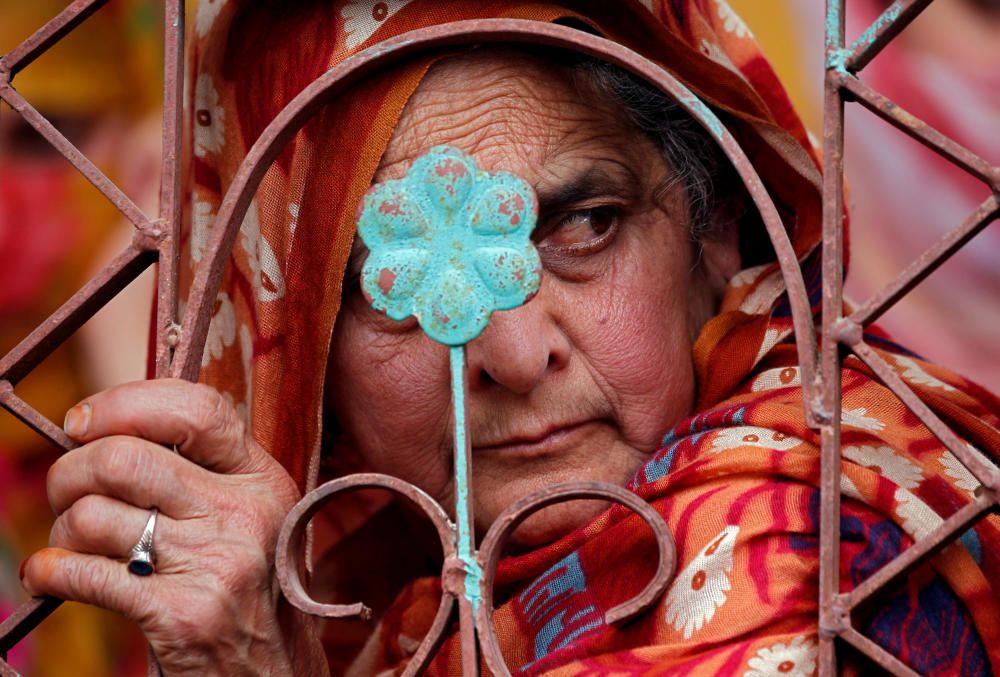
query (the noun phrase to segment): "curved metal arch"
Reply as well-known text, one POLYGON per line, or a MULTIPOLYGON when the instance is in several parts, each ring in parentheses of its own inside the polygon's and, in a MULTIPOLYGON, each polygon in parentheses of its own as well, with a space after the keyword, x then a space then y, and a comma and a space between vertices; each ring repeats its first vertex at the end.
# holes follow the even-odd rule
POLYGON ((184 335, 171 368, 171 376, 193 380, 198 371, 216 294, 243 218, 266 171, 295 134, 326 104, 366 75, 399 62, 414 54, 435 48, 487 43, 524 43, 560 48, 602 59, 643 78, 674 99, 705 129, 729 158, 759 210, 777 257, 789 298, 801 372, 807 421, 813 422, 812 404, 817 402, 816 362, 817 344, 808 294, 790 238, 762 181, 743 150, 712 110, 662 67, 618 43, 569 27, 521 19, 482 19, 446 23, 405 33, 358 53, 320 76, 289 102, 261 134, 242 163, 220 206, 204 265, 197 271, 182 324, 184 335))

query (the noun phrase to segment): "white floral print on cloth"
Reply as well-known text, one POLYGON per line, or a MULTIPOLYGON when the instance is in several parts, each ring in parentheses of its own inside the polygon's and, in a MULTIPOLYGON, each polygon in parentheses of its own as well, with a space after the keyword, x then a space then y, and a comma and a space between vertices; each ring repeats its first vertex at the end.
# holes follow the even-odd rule
POLYGON ((764 312, 772 306, 774 302, 785 290, 785 284, 780 270, 774 270, 756 283, 752 291, 740 302, 739 310, 748 314, 757 314, 764 312))
POLYGON ((798 367, 787 366, 764 371, 755 379, 751 387, 752 392, 772 390, 779 388, 797 387, 801 385, 801 377, 798 367))
MULTIPOLYGON (((976 490, 981 486, 980 482, 956 456, 949 451, 944 451, 940 458, 940 462, 944 469, 944 473, 955 481, 956 486, 968 493, 971 497, 975 497, 976 490)), ((984 454, 970 444, 965 444, 971 453, 982 463, 988 467, 995 469, 997 467, 984 454)))
POLYGON ((197 35, 202 38, 209 33, 226 1, 227 0, 199 0, 195 22, 197 35))
POLYGON ((271 246, 261 233, 257 202, 253 200, 250 205, 241 227, 241 244, 246 255, 255 294, 260 302, 279 301, 285 294, 285 280, 278 261, 271 246))
POLYGON ((195 154, 199 157, 204 157, 209 154, 218 153, 222 150, 225 140, 225 110, 220 104, 219 94, 215 87, 211 75, 203 74, 198 77, 195 90, 194 135, 195 154))
MULTIPOLYGON (((735 288, 746 286, 755 282, 763 271, 768 267, 768 263, 745 269, 739 272, 730 279, 729 286, 735 288)), ((704 53, 705 47, 703 40, 702 49, 704 53)))
POLYGON ((842 473, 841 476, 840 489, 842 495, 859 500, 864 501, 864 497, 854 482, 846 473, 842 473))
POLYGON ((739 38, 745 38, 751 34, 745 23, 740 16, 735 13, 725 0, 716 0, 718 16, 723 22, 724 29, 739 38))
POLYGON ((346 4, 342 11, 342 16, 345 20, 344 27, 348 49, 355 49, 373 35, 385 21, 413 0, 355 0, 346 4))
POLYGON ((216 217, 215 205, 211 202, 195 198, 192 205, 190 247, 191 258, 196 262, 200 262, 205 252, 211 229, 216 217))
POLYGON ((799 446, 803 441, 799 438, 766 428, 754 426, 737 426, 723 429, 717 432, 712 442, 713 451, 717 452, 732 449, 749 446, 784 451, 799 446))
POLYGON ((749 669, 744 673, 743 677, 808 677, 816 672, 818 651, 815 643, 804 636, 800 635, 795 637, 789 643, 779 642, 769 647, 761 648, 748 662, 749 669))
POLYGON ((213 315, 209 328, 202 360, 202 367, 207 366, 210 361, 220 359, 225 349, 233 345, 236 338, 236 317, 233 305, 227 293, 221 291, 217 298, 213 315))
POLYGON ((792 333, 792 327, 777 329, 771 328, 767 329, 759 351, 755 358, 755 362, 762 360, 770 351, 777 344, 792 333))
POLYGON ((955 390, 955 388, 928 373, 914 360, 908 357, 901 355, 893 355, 892 357, 902 369, 901 375, 906 380, 916 384, 937 388, 950 392, 955 390))
POLYGON ((900 487, 896 492, 896 514, 902 521, 903 530, 915 541, 924 538, 940 525, 945 520, 916 495, 900 487))
POLYGON ((920 540, 928 535, 945 520, 917 496, 901 487, 895 491, 896 513, 902 522, 902 529, 915 540, 920 540))
POLYGON ((843 456, 858 464, 872 469, 898 486, 907 489, 912 489, 917 487, 923 479, 922 471, 919 467, 908 459, 894 452, 893 448, 886 446, 849 446, 843 448, 843 456))
POLYGON ((733 567, 732 555, 739 530, 738 526, 730 525, 725 528, 704 547, 675 579, 667 595, 665 621, 677 630, 682 631, 685 641, 712 620, 716 612, 727 600, 726 594, 731 588, 729 575, 733 567))
POLYGON ((701 43, 701 52, 718 63, 727 67, 732 68, 733 66, 732 61, 723 49, 718 44, 702 38, 701 43))
POLYGON ((852 409, 842 409, 841 416, 842 425, 873 431, 882 431, 885 427, 885 423, 874 417, 867 415, 867 410, 864 406, 852 409))

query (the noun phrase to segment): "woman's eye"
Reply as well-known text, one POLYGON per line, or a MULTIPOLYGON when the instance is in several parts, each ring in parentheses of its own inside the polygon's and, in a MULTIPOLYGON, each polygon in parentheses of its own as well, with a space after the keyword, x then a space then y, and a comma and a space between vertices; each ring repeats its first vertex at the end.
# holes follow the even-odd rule
POLYGON ((534 239, 540 249, 569 254, 586 254, 598 251, 608 244, 616 231, 619 223, 619 211, 616 207, 605 206, 580 210, 556 216, 536 232, 534 239))

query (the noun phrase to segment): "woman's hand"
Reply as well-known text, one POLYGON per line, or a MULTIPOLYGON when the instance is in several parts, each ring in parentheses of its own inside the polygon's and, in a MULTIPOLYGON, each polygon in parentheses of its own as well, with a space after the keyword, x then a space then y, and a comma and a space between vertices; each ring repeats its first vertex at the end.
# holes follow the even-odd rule
POLYGON ((282 602, 273 567, 275 542, 284 517, 299 497, 297 488, 283 468, 247 434, 232 406, 214 389, 173 379, 125 384, 89 398, 67 413, 66 433, 84 445, 62 456, 48 472, 48 495, 57 518, 50 535, 50 546, 30 556, 23 568, 23 584, 30 593, 97 605, 121 613, 138 624, 151 644, 165 674, 324 674, 327 668, 313 622, 282 602), (148 578, 132 575, 124 561, 141 535, 153 507, 159 509, 154 538, 156 573, 148 578))

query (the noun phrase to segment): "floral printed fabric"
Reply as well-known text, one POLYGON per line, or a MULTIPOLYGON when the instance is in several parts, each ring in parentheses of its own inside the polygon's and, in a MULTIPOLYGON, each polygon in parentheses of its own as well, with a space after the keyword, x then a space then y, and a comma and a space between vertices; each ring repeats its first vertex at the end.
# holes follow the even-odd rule
MULTIPOLYGON (((819 436, 801 424, 801 390, 797 387, 754 388, 756 381, 775 382, 796 357, 790 345, 774 350, 761 372, 749 379, 726 401, 677 425, 629 486, 653 505, 668 523, 678 546, 679 564, 671 586, 655 608, 634 622, 615 629, 604 624, 604 613, 639 592, 650 578, 654 552, 649 531, 641 519, 617 507, 545 549, 500 563, 497 587, 515 591, 494 615, 505 657, 514 674, 591 675, 596 674, 813 675, 817 665, 819 474, 819 436)), ((966 474, 955 480, 955 458, 853 357, 844 365, 844 412, 865 409, 867 425, 843 429, 841 590, 853 588, 973 499, 966 474)), ((856 614, 854 626, 923 675, 992 675, 1000 665, 1000 597, 1000 518, 990 517, 976 525, 928 565, 882 595, 876 607, 856 614)), ((975 443, 997 449, 997 401, 956 394, 948 402, 964 412, 956 423, 975 443)), ((432 619, 410 616, 413 600, 403 593, 408 602, 389 611, 382 623, 419 637, 432 619)), ((457 642, 448 641, 431 674, 452 674, 457 667, 457 642)), ((957 394, 966 384, 941 375, 940 385, 916 387, 928 401, 946 386, 957 394)), ((409 657, 386 647, 382 662, 365 669, 399 668, 409 657)), ((864 666, 848 661, 843 666, 864 671, 864 666)))
MULTIPOLYGON (((651 576, 654 549, 643 521, 615 507, 585 527, 542 549, 500 562, 495 620, 506 661, 517 674, 642 674, 713 675, 812 674, 817 666, 819 457, 817 434, 805 426, 789 309, 776 263, 751 267, 733 278, 718 315, 705 326, 694 347, 699 397, 693 415, 673 428, 630 485, 665 517, 678 546, 678 576, 654 609, 632 623, 612 628, 603 624, 604 612, 638 592, 651 576)), ((721 0, 567 0, 560 2, 497 0, 334 1, 290 8, 269 3, 213 0, 199 8, 193 63, 197 105, 191 106, 193 205, 189 263, 182 280, 187 286, 206 241, 205 233, 247 150, 285 104, 319 75, 360 50, 408 30, 453 20, 493 17, 582 22, 666 67, 707 103, 726 112, 726 124, 747 153, 782 213, 818 313, 819 290, 820 182, 817 154, 776 78, 744 25, 721 0)), ((220 302, 202 378, 225 392, 246 412, 254 435, 307 490, 318 481, 323 387, 329 345, 357 211, 404 106, 435 56, 368 78, 334 105, 322 109, 267 171, 244 225, 245 245, 235 249, 222 289, 233 309, 220 302)), ((972 499, 976 479, 854 358, 844 364, 841 586, 850 590, 972 499)), ((858 628, 916 669, 929 674, 986 674, 1000 667, 999 544, 996 519, 991 516, 855 619, 858 628)), ((970 445, 990 459, 997 453, 1000 404, 989 393, 911 357, 874 330, 870 338, 920 396, 970 445)), ((385 615, 350 674, 401 672, 430 624, 440 590, 435 581, 416 580, 385 615)), ((316 531, 332 543, 364 524, 367 512, 359 505, 316 531)), ((449 637, 432 666, 432 674, 458 673, 458 642, 449 637)), ((745 231, 744 249, 764 254, 765 235, 745 231)), ((327 448, 334 473, 351 470, 348 460, 327 448)))

